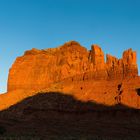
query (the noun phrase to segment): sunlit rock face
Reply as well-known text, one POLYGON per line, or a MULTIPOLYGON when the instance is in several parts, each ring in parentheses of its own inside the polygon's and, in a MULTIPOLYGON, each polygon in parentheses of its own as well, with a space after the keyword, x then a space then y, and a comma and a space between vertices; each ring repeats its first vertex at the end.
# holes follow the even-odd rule
POLYGON ((66 80, 76 81, 92 79, 99 80, 106 80, 119 79, 132 78, 138 76, 138 70, 136 60, 136 52, 132 51, 132 49, 126 50, 123 54, 122 59, 118 59, 115 57, 108 54, 106 56, 106 63, 104 57, 104 53, 101 48, 97 45, 92 45, 91 50, 88 51, 85 47, 81 46, 78 42, 74 41, 70 41, 61 46, 57 48, 48 49, 40 50, 34 48, 25 52, 23 56, 18 57, 10 69, 9 73, 8 82, 8 91, 16 90, 18 89, 41 90, 47 88, 50 84, 66 80))
POLYGON ((115 57, 108 54, 107 54, 106 58, 107 60, 106 64, 107 66, 108 76, 111 78, 117 79, 118 78, 123 78, 123 79, 127 77, 127 78, 131 78, 137 76, 138 74, 138 69, 136 59, 136 52, 134 51, 131 50, 133 49, 129 49, 123 52, 123 56, 122 59, 118 59, 115 57))

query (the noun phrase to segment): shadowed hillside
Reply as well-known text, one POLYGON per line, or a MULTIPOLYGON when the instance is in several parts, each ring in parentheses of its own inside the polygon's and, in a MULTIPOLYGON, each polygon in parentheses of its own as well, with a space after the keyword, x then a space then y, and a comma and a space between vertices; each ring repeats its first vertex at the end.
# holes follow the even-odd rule
POLYGON ((1 137, 12 136, 17 138, 20 136, 32 138, 43 139, 80 139, 78 140, 85 139, 99 139, 103 138, 118 139, 140 138, 140 111, 135 109, 129 108, 120 104, 115 106, 109 107, 91 102, 83 102, 79 100, 76 100, 73 96, 55 92, 48 93, 38 94, 37 95, 25 99, 21 102, 17 104, 12 106, 8 109, 0 112, 0 133, 4 135, 1 137))

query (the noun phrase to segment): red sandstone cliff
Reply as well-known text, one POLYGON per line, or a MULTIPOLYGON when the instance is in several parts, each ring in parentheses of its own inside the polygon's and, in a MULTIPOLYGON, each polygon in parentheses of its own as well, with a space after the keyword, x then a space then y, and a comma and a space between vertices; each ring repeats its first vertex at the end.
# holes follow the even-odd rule
POLYGON ((66 43, 58 48, 41 50, 35 49, 30 50, 25 52, 23 56, 18 57, 10 69, 9 73, 8 82, 8 93, 0 96, 0 110, 4 109, 30 96, 36 95, 40 92, 44 92, 44 93, 52 91, 56 92, 60 92, 64 94, 69 94, 73 96, 77 99, 81 101, 90 101, 109 106, 122 103, 121 104, 136 108, 140 108, 140 77, 138 77, 138 71, 136 59, 136 53, 131 49, 124 51, 123 55, 121 59, 117 59, 117 58, 108 54, 106 56, 106 63, 104 58, 104 54, 101 48, 97 45, 93 45, 89 51, 78 43, 73 41, 66 43))
POLYGON ((130 49, 124 52, 122 59, 118 59, 110 55, 106 56, 107 61, 105 62, 104 58, 104 54, 101 48, 97 45, 92 45, 91 50, 89 51, 78 43, 74 41, 66 43, 58 48, 42 50, 33 49, 25 52, 23 56, 17 58, 9 72, 8 85, 8 91, 19 89, 33 89, 37 90, 46 88, 49 84, 61 81, 65 79, 73 79, 77 81, 84 79, 93 79, 98 80, 102 79, 106 80, 111 79, 124 79, 128 77, 134 77, 138 75, 138 70, 136 60, 136 52, 134 52, 130 49))
POLYGON ((75 41, 71 41, 57 48, 44 50, 33 49, 25 52, 23 56, 17 58, 9 71, 8 84, 8 91, 6 94, 0 95, 0 123, 1 121, 0 131, 1 135, 5 136, 9 135, 13 137, 14 135, 19 136, 38 136, 43 136, 41 139, 46 135, 46 140, 51 136, 57 139, 61 136, 69 136, 74 138, 73 135, 80 138, 87 138, 83 135, 89 136, 90 140, 96 134, 103 137, 108 136, 112 136, 116 139, 121 138, 125 138, 130 135, 131 140, 137 136, 140 137, 139 132, 139 111, 136 109, 140 109, 140 78, 138 75, 138 71, 136 59, 136 53, 131 49, 124 51, 122 58, 118 59, 115 57, 108 54, 106 56, 106 63, 104 57, 104 53, 98 45, 92 45, 90 52, 75 41))

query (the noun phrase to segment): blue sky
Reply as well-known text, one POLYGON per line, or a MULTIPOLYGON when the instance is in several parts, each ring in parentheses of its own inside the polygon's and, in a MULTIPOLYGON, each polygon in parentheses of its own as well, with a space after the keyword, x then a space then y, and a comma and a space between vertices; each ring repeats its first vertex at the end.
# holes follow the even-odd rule
POLYGON ((41 49, 45 48, 56 47, 62 44, 67 41, 71 40, 75 40, 79 42, 84 46, 90 49, 91 44, 99 44, 102 48, 105 53, 109 53, 116 56, 120 58, 124 50, 130 48, 137 51, 138 55, 138 63, 140 67, 140 0, 0 0, 0 92, 6 92, 8 73, 9 69, 14 61, 16 57, 22 55, 24 51, 32 48, 36 48, 41 49))

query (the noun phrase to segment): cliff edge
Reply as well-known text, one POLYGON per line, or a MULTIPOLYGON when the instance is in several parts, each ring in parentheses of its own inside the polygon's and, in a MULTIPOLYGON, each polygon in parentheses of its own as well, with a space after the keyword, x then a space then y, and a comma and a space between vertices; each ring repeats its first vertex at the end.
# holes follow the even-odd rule
POLYGON ((77 81, 82 80, 90 79, 99 80, 109 80, 120 79, 133 78, 138 76, 138 69, 136 59, 136 52, 131 49, 125 50, 121 59, 117 59, 117 58, 108 54, 106 56, 106 61, 105 63, 104 53, 101 48, 97 45, 92 45, 89 51, 85 48, 75 41, 70 41, 61 46, 57 48, 52 49, 40 50, 34 48, 31 50, 25 52, 23 56, 17 58, 11 68, 9 72, 8 83, 8 91, 20 89, 29 89, 40 90, 46 88, 53 83, 59 82, 65 79, 69 79, 77 81))

